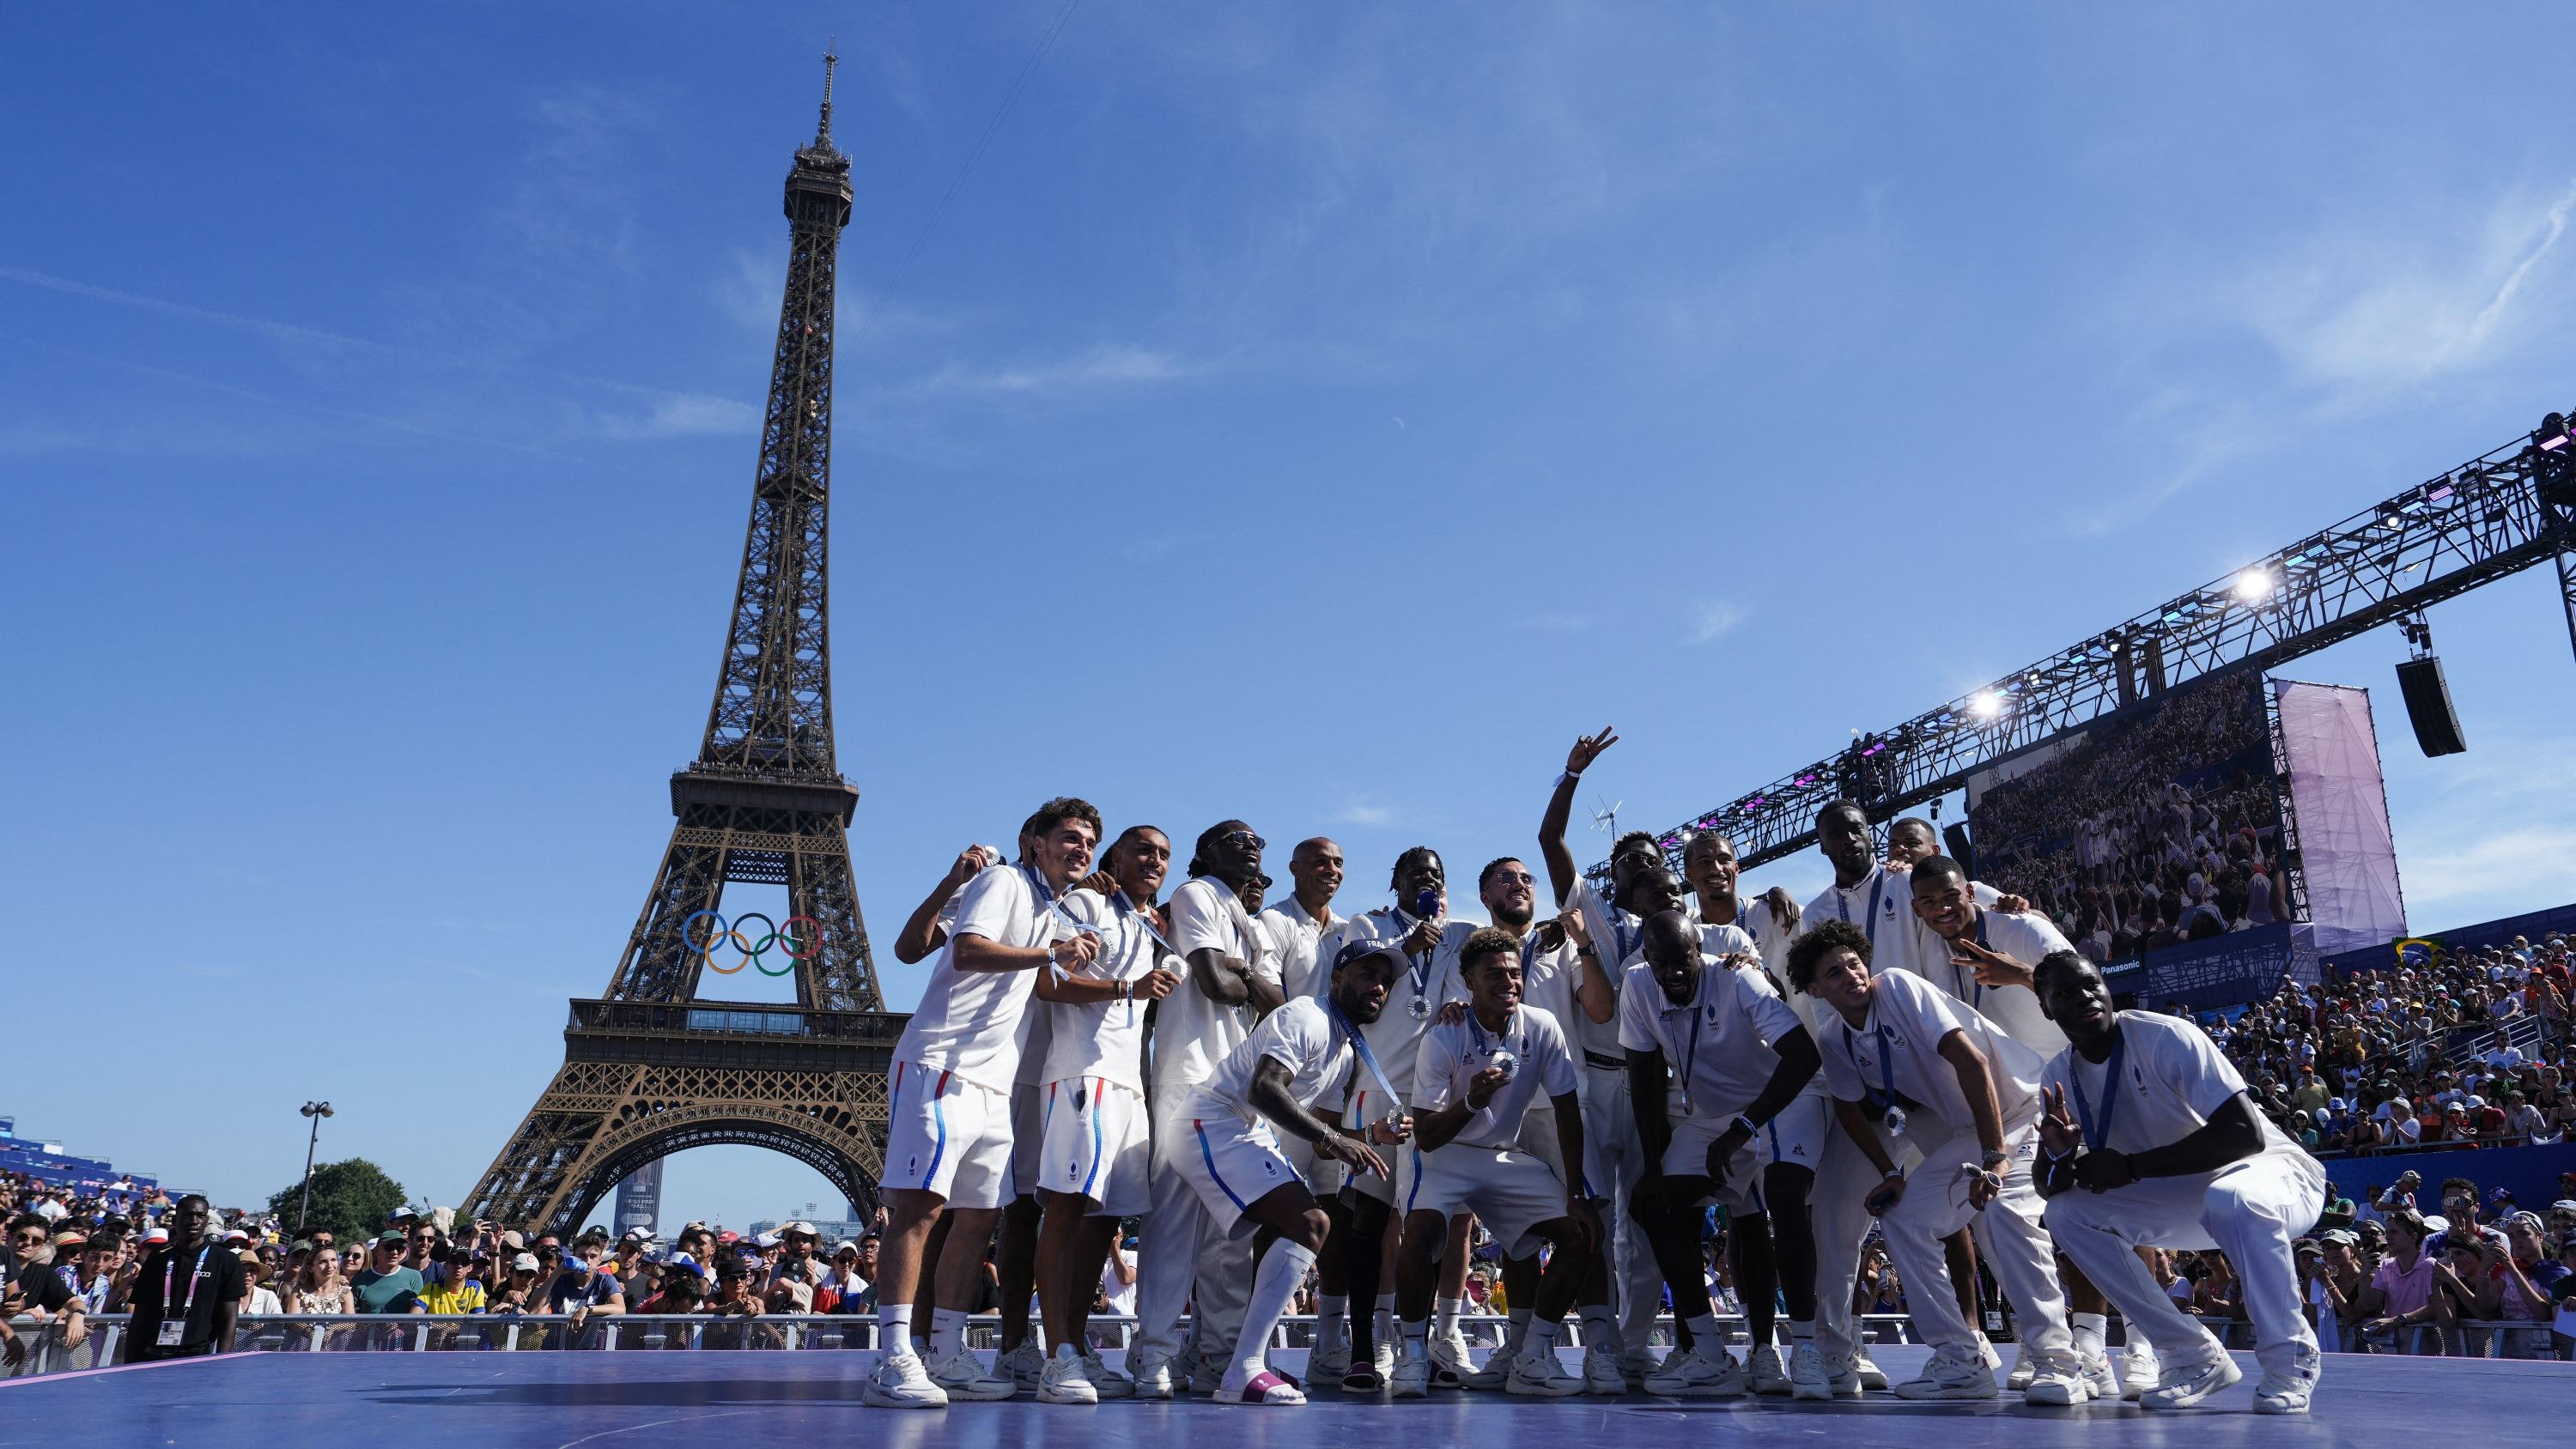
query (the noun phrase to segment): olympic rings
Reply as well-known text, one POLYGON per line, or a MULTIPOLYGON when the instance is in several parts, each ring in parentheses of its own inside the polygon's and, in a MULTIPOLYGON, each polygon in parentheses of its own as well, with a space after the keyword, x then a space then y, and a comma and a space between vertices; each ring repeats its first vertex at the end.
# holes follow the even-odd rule
POLYGON ((822 932, 818 921, 808 916, 789 917, 783 927, 760 912, 748 912, 729 925, 723 915, 703 908, 683 918, 680 935, 685 952, 702 956, 705 969, 727 975, 739 973, 746 966, 756 966, 764 976, 782 977, 793 973, 796 963, 809 959, 820 950, 822 932), (719 943, 728 944, 741 953, 741 959, 728 966, 715 964, 712 953, 719 943), (788 964, 772 972, 761 958, 775 944, 790 958, 788 964), (692 927, 699 918, 708 918, 715 924, 703 941, 693 938, 692 927), (754 940, 746 940, 742 929, 755 918, 768 928, 754 940), (802 923, 809 931, 801 936, 793 929, 802 923))

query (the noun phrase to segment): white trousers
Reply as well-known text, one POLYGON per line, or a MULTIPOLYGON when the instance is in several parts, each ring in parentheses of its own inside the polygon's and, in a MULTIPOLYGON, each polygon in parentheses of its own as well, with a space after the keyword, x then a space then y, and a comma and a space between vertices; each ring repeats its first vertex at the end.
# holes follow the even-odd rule
POLYGON ((1648 1235, 1632 1216, 1633 1190, 1644 1174, 1644 1145, 1637 1134, 1625 1073, 1586 1065, 1581 1097, 1586 1141, 1585 1186, 1595 1199, 1612 1202, 1610 1259, 1614 1303, 1623 1350, 1634 1352, 1646 1350, 1665 1286, 1648 1235))
POLYGON ((1821 1352, 1849 1354, 1860 1348, 1859 1323, 1853 1308, 1861 1250, 1874 1221, 1863 1204, 1881 1177, 1836 1120, 1827 1133, 1816 1181, 1809 1194, 1809 1209, 1817 1256, 1817 1343, 1821 1352))
POLYGON ((2079 1373, 2053 1247, 2042 1217, 2046 1206, 2032 1180, 2037 1144, 2035 1119, 2006 1124, 2003 1188, 1981 1212, 1970 1206, 1966 1181, 1983 1156, 1974 1130, 1924 1147, 1921 1163, 1906 1174, 1906 1192, 1881 1221, 1890 1257, 1905 1286, 1908 1309, 1921 1336, 1936 1347, 1973 1348, 1977 1332, 1961 1312, 1942 1240, 1973 1222, 1980 1261, 1992 1270, 2016 1313, 2025 1355, 2046 1369, 2079 1373))
POLYGON ((2291 1240, 2315 1224, 2324 1204, 2326 1181, 2322 1167, 2305 1153, 2275 1149, 2203 1175, 2149 1179, 2100 1194, 2073 1188, 2048 1201, 2045 1219, 2059 1246, 2150 1341, 2167 1363, 2205 1362, 2219 1347, 2207 1330, 2177 1306, 2133 1252, 2137 1246, 2221 1250, 2242 1284, 2245 1308, 2257 1334, 2257 1356, 2267 1370, 2287 1371, 2301 1348, 2316 1350, 2314 1329, 2304 1314, 2291 1240))
POLYGON ((1250 1233, 1230 1234, 1217 1227, 1189 1179, 1173 1165, 1179 1152, 1198 1150, 1190 1119, 1171 1098, 1188 1096, 1188 1089, 1159 1089, 1154 1127, 1150 1209, 1142 1221, 1138 1254, 1138 1332, 1128 1354, 1131 1360, 1150 1356, 1177 1357, 1181 1347, 1177 1323, 1185 1305, 1193 1305, 1192 1338, 1199 1354, 1220 1358, 1232 1353, 1243 1328, 1254 1273, 1250 1233))

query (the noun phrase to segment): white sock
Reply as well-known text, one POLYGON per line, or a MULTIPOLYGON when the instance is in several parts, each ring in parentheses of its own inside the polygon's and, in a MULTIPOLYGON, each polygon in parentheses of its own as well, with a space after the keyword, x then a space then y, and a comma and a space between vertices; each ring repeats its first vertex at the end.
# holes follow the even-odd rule
POLYGON ((1315 1254, 1301 1245, 1278 1240, 1263 1254, 1251 1290, 1233 1365, 1225 1379, 1227 1385, 1239 1388, 1263 1370, 1270 1338, 1304 1280, 1304 1276, 1315 1261, 1315 1254))
POLYGON ((1317 1347, 1342 1347, 1347 1341, 1349 1301, 1347 1295, 1318 1295, 1317 1347))
POLYGON ((2079 1356, 2088 1361, 2104 1354, 2107 1331, 2107 1314, 2076 1313, 2069 1316, 2075 1350, 2079 1356))
POLYGON ((1815 1338, 1816 1326, 1812 1320, 1805 1321, 1789 1320, 1789 1335, 1793 1349, 1798 1346, 1812 1345, 1815 1338))
MULTIPOLYGON (((1532 1310, 1525 1308, 1515 1308, 1508 1312, 1508 1330, 1506 1350, 1517 1353, 1527 1341, 1527 1332, 1533 1317, 1532 1310)), ((1591 1321, 1589 1315, 1596 1310, 1585 1309, 1587 1326, 1591 1321)), ((1608 1310, 1603 1308, 1598 1311, 1606 1315, 1608 1310)))
POLYGON ((1617 1335, 1615 1312, 1608 1304, 1581 1306, 1577 1312, 1583 1329, 1583 1338, 1585 1349, 1608 1348, 1615 1343, 1617 1335))
POLYGON ((1533 1318, 1527 1326, 1525 1345, 1528 1356, 1537 1357, 1554 1354, 1563 1327, 1562 1320, 1541 1320, 1533 1318))
POLYGON ((1464 1305, 1463 1299, 1442 1297, 1436 1299, 1434 1321, 1443 1338, 1456 1334, 1459 1329, 1459 1321, 1464 1305))
POLYGON ((1375 1341, 1381 1344, 1388 1344, 1394 1342, 1396 1331, 1395 1294, 1391 1292, 1378 1294, 1375 1303, 1375 1341))
POLYGON ((1713 1361, 1725 1355, 1724 1341, 1713 1312, 1687 1318, 1687 1324, 1694 1336, 1694 1351, 1702 1357, 1713 1361))
POLYGON ((969 1315, 967 1311, 934 1307, 931 1343, 932 1356, 945 1360, 961 1347, 963 1330, 969 1315))
POLYGON ((917 1351, 917 1345, 911 1336, 912 1303, 881 1304, 878 1311, 880 1345, 890 1354, 902 1352, 909 1345, 917 1351))
POLYGON ((1427 1358, 1428 1323, 1424 1320, 1410 1320, 1400 1323, 1403 1356, 1410 1361, 1427 1358))

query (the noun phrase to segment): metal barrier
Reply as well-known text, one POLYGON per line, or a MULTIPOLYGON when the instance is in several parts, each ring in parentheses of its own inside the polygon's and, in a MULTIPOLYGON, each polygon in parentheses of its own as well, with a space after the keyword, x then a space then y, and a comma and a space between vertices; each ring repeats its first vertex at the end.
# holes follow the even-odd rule
MULTIPOLYGON (((873 1315, 763 1314, 757 1316, 624 1314, 592 1317, 575 1333, 568 1316, 500 1314, 450 1315, 290 1315, 243 1317, 236 1322, 234 1352, 496 1352, 582 1350, 827 1350, 876 1348, 878 1323, 873 1315)), ((82 1344, 66 1345, 63 1321, 11 1320, 28 1353, 24 1365, 0 1377, 23 1377, 108 1366, 121 1361, 129 1315, 89 1315, 82 1344)), ((1139 1321, 1131 1316, 1095 1315, 1089 1320, 1094 1347, 1124 1349, 1131 1343, 1139 1321)), ((1873 1345, 1914 1342, 1905 1315, 1864 1315, 1863 1336, 1873 1345)), ((1459 1321, 1473 1346, 1498 1347, 1509 1330, 1507 1317, 1469 1314, 1459 1321)), ((1316 1319, 1304 1314, 1283 1319, 1272 1335, 1271 1348, 1311 1348, 1316 1319)), ((988 1316, 968 1322, 969 1347, 998 1348, 999 1320, 988 1316)), ((1739 1315, 1718 1317, 1730 1344, 1744 1341, 1745 1320, 1739 1315)), ((1657 1343, 1670 1344, 1672 1318, 1662 1316, 1651 1336, 1657 1343)), ((1569 1318, 1563 1343, 1581 1346, 1581 1323, 1569 1318)))

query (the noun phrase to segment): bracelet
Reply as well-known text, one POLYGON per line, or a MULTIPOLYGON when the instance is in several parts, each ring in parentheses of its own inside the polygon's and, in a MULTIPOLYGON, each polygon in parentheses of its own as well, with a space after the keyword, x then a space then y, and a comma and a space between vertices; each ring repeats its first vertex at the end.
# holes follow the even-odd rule
POLYGON ((1905 1175, 1902 1169, 1892 1166, 1882 1172, 1882 1181, 1901 1181, 1905 1175))
POLYGON ((2010 1161, 2011 1155, 2008 1151, 1996 1149, 1984 1151, 1981 1156, 1981 1166, 1988 1170, 2010 1161))
POLYGON ((1748 1138, 1758 1135, 1760 1129, 1760 1125, 1752 1121, 1748 1115, 1740 1113, 1736 1116, 1732 1125, 1741 1127, 1744 1131, 1748 1138))
POLYGON ((1577 770, 1563 770, 1553 783, 1558 786, 1580 781, 1581 772, 1577 770))

